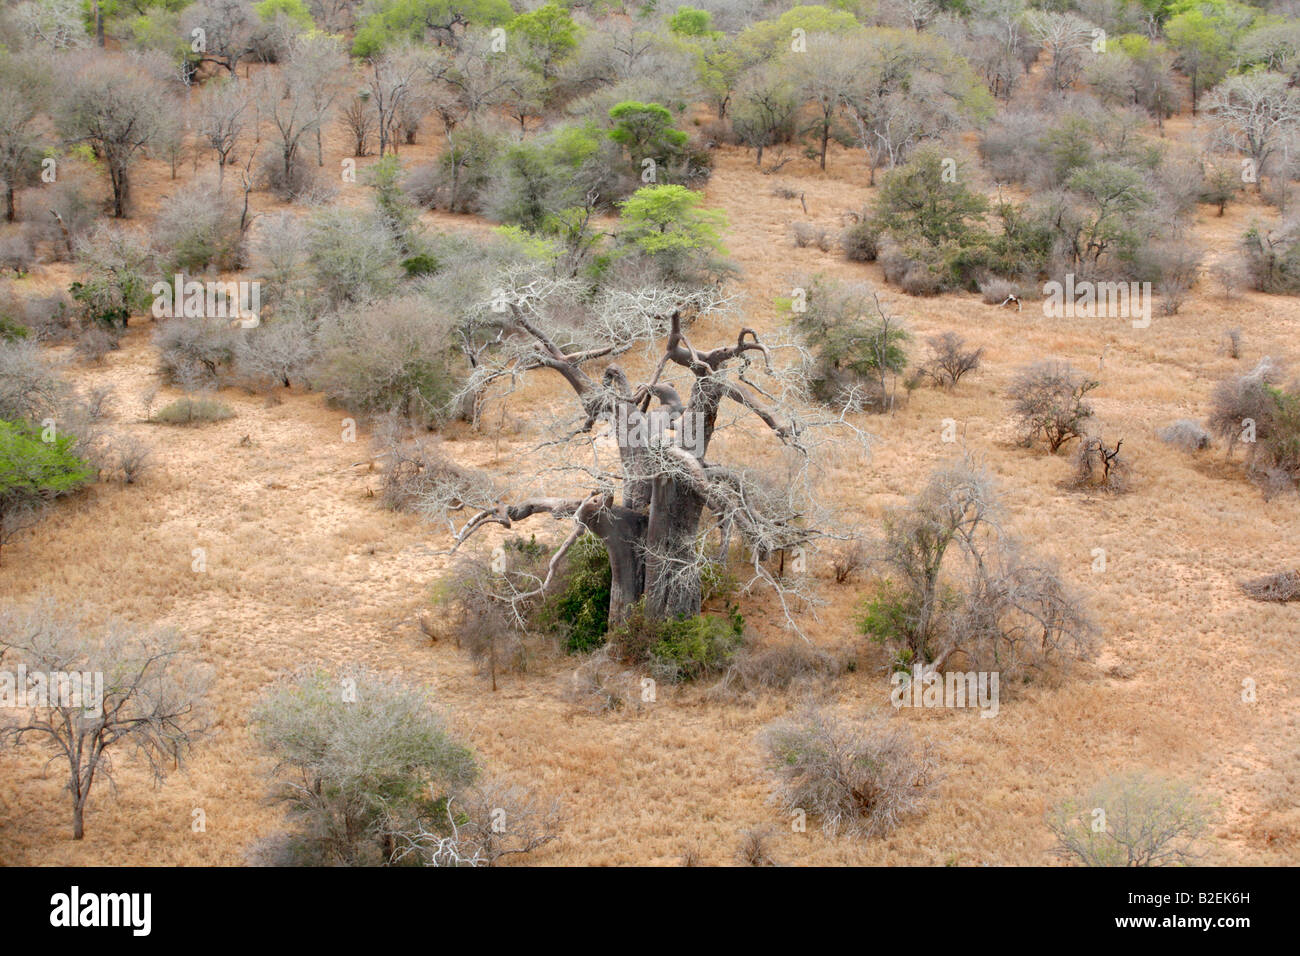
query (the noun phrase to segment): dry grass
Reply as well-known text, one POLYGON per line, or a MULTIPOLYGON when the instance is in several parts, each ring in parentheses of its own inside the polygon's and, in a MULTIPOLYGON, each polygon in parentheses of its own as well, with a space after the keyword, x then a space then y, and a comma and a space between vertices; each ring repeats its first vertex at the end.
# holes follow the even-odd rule
MULTIPOLYGON (((596 715, 565 701, 559 688, 572 660, 540 673, 499 676, 501 690, 489 693, 464 653, 445 640, 431 645, 418 623, 431 584, 444 568, 443 539, 415 518, 379 507, 380 475, 356 464, 366 446, 341 441, 341 417, 315 396, 289 392, 277 406, 229 389, 220 394, 237 417, 196 429, 151 429, 136 398, 153 385, 156 361, 147 331, 135 330, 99 365, 69 371, 82 386, 114 386, 120 399, 116 425, 154 448, 154 467, 137 485, 102 485, 5 549, 0 601, 46 594, 139 623, 178 626, 215 670, 216 735, 159 791, 127 761, 115 796, 105 788, 93 795, 83 844, 68 840, 68 808, 58 773, 35 753, 0 753, 0 864, 241 864, 245 847, 279 828, 281 812, 264 803, 266 765, 246 726, 252 705, 277 674, 311 660, 390 668, 430 685, 490 767, 563 797, 561 836, 531 859, 546 864, 678 864, 685 849, 701 864, 732 864, 741 831, 774 825, 766 852, 791 864, 1038 864, 1051 862, 1044 809, 1114 773, 1137 768, 1193 779, 1222 807, 1207 863, 1282 864, 1300 860, 1295 606, 1251 601, 1235 582, 1300 562, 1300 508, 1270 506, 1235 468, 1202 469, 1155 435, 1171 419, 1203 417, 1213 384, 1241 365, 1215 349, 1223 327, 1245 328, 1244 363, 1266 354, 1299 361, 1300 301, 1246 293, 1227 301, 1203 284, 1178 316, 1136 331, 1126 322, 1052 320, 1031 302, 1021 311, 996 309, 969 295, 914 300, 886 291, 919 336, 955 329, 986 346, 982 373, 951 391, 920 390, 895 414, 870 418, 877 443, 869 463, 832 463, 830 479, 869 527, 954 448, 940 441, 941 420, 951 417, 1004 483, 1014 526, 1088 594, 1105 631, 1102 659, 1060 686, 1030 686, 987 721, 970 712, 899 711, 915 739, 934 746, 944 778, 929 809, 881 840, 829 839, 815 827, 793 834, 773 809, 755 738, 762 727, 796 707, 789 693, 761 694, 756 702, 719 702, 703 688, 659 688, 656 704, 596 715), (1067 460, 1013 448, 1003 395, 1015 367, 1045 356, 1061 357, 1100 378, 1096 418, 1143 462, 1143 478, 1125 498, 1098 500, 1061 491, 1067 460), (195 547, 207 549, 207 573, 190 571, 195 547), (1106 550, 1107 571, 1091 573, 1095 548, 1106 550), (1257 703, 1241 702, 1246 678, 1256 682, 1257 703), (206 832, 191 831, 192 810, 206 813, 206 832)), ((880 268, 789 243, 791 210, 741 151, 723 150, 705 196, 729 215, 729 251, 743 268, 747 323, 762 331, 779 322, 773 302, 792 271, 820 271, 841 279, 880 279, 880 268)), ((881 653, 853 634, 856 587, 824 585, 827 606, 806 627, 816 645, 858 648, 859 667, 834 680, 827 704, 847 716, 892 715, 881 653)), ((806 196, 809 219, 826 223, 870 198, 859 157, 833 151, 827 175, 797 159, 782 172, 806 196)), ((452 431, 442 448, 459 465, 505 474, 527 472, 528 428, 503 435, 452 431)), ((1259 211, 1250 201, 1200 218, 1196 235, 1221 255, 1259 211)), ((172 187, 162 163, 148 163, 136 179, 140 220, 149 220, 172 187)), ((509 400, 518 417, 565 400, 561 386, 541 378, 509 400)), ((778 610, 759 597, 743 609, 765 645, 784 642, 778 610)), ((67 284, 66 266, 22 280, 33 289, 67 284)), ((434 228, 487 228, 467 217, 425 214, 434 228)), ((734 336, 730 328, 706 325, 692 333, 697 344, 734 336)), ((324 169, 337 170, 344 151, 341 133, 331 138, 324 169)), ((339 202, 365 202, 361 187, 344 187, 339 202)), ((426 158, 431 147, 403 148, 403 160, 426 158)), ((282 206, 259 193, 258 212, 282 206)), ((541 517, 526 530, 556 533, 541 517)))

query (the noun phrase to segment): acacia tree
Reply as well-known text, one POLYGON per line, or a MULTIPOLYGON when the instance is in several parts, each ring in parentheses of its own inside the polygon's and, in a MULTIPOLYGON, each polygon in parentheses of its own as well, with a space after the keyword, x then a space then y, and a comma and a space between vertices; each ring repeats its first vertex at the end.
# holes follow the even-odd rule
POLYGON ((32 737, 66 762, 73 813, 73 839, 84 837, 84 815, 93 784, 98 777, 113 778, 112 755, 133 750, 144 758, 155 779, 161 781, 207 727, 203 704, 209 680, 208 674, 186 661, 175 632, 137 634, 116 623, 93 629, 48 602, 23 610, 12 608, 0 612, 0 662, 24 665, 31 682, 36 674, 49 677, 43 699, 34 685, 26 687, 25 706, 0 709, 0 737, 20 744, 32 737), (72 675, 82 686, 73 682, 53 681, 53 675, 72 675))
POLYGON ((574 323, 572 311, 578 283, 514 274, 501 281, 496 300, 508 306, 498 317, 501 342, 498 352, 475 369, 466 390, 519 382, 529 371, 547 369, 559 375, 571 389, 581 414, 575 420, 554 425, 555 439, 542 447, 558 453, 554 467, 535 467, 536 486, 518 495, 458 484, 433 490, 424 509, 452 523, 455 549, 491 523, 508 528, 537 514, 548 514, 572 527, 536 588, 513 595, 516 604, 546 591, 565 553, 587 531, 604 543, 611 564, 610 622, 622 622, 640 601, 649 620, 699 614, 708 514, 719 532, 722 555, 738 535, 754 570, 750 583, 773 585, 790 615, 792 593, 802 595, 797 581, 779 579, 762 564, 775 553, 814 545, 824 513, 813 487, 817 460, 813 452, 821 426, 842 425, 843 413, 809 421, 797 413, 794 398, 805 390, 797 365, 777 367, 773 349, 750 328, 740 329, 734 342, 707 349, 696 348, 685 331, 689 317, 719 310, 723 303, 713 291, 649 288, 610 293, 574 323), (770 455, 764 468, 722 464, 711 455, 715 445, 731 451, 731 441, 718 435, 725 427, 743 430, 755 420, 788 451, 787 471, 774 476, 770 455), (650 359, 663 339, 652 373, 635 385, 619 363, 607 361, 641 343, 650 359), (684 399, 671 373, 677 369, 691 389, 684 399), (454 513, 467 510, 474 514, 457 528, 454 513), (761 372, 768 379, 761 386, 752 377, 761 372))
POLYGON ((159 131, 166 104, 156 83, 137 65, 126 58, 101 56, 91 61, 72 77, 62 103, 61 124, 68 137, 90 143, 107 168, 112 186, 114 218, 124 218, 128 213, 130 194, 130 167, 159 131))

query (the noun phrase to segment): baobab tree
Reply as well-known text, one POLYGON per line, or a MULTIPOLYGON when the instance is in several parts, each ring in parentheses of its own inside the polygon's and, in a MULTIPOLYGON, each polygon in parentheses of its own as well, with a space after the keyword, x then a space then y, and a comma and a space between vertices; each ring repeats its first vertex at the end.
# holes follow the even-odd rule
POLYGON ((544 579, 513 596, 516 604, 545 592, 567 550, 587 531, 603 541, 612 569, 609 621, 622 622, 639 601, 650 619, 697 615, 701 608, 701 577, 712 532, 723 557, 738 542, 754 572, 745 587, 766 583, 776 590, 792 626, 791 614, 808 598, 799 575, 783 575, 764 566, 768 558, 814 547, 819 538, 847 536, 824 531, 833 521, 815 481, 824 457, 818 451, 829 428, 845 428, 864 446, 866 436, 846 424, 844 412, 802 414, 807 354, 791 343, 765 342, 750 328, 740 328, 732 341, 708 349, 696 348, 687 331, 691 318, 725 311, 727 305, 715 291, 651 287, 611 293, 575 314, 578 286, 571 281, 531 277, 517 272, 507 276, 496 290, 498 337, 495 353, 483 357, 469 378, 466 389, 518 385, 534 370, 553 371, 571 390, 580 414, 554 426, 554 435, 538 451, 557 455, 553 464, 530 463, 531 487, 504 493, 475 483, 451 482, 428 493, 423 509, 451 523, 455 549, 490 524, 508 528, 542 513, 569 525, 569 534, 553 555, 544 579), (614 357, 642 345, 647 373, 636 384, 614 357), (774 442, 783 455, 754 451, 764 434, 774 442), (720 456, 748 459, 751 464, 722 464, 720 456), (776 360, 783 351, 795 361, 781 366, 776 360), (458 513, 473 513, 457 526, 458 513))

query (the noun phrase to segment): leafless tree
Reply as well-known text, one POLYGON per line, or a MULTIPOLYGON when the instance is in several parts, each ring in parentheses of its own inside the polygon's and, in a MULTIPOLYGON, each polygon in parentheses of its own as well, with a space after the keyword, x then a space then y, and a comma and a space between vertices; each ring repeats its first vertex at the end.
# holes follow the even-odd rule
POLYGON ((84 816, 93 784, 98 777, 113 778, 113 755, 130 751, 142 756, 157 782, 187 752, 207 726, 203 705, 209 677, 186 660, 175 632, 136 633, 117 622, 94 629, 47 601, 24 609, 12 607, 0 611, 0 659, 11 666, 24 665, 28 676, 25 705, 0 711, 0 737, 20 744, 33 739, 67 763, 67 787, 72 799, 74 840, 84 837, 84 816), (37 696, 36 674, 48 681, 44 700, 37 696))
POLYGON ((812 129, 818 143, 819 167, 825 171, 827 151, 843 101, 853 88, 856 81, 857 55, 857 38, 819 35, 811 38, 812 50, 808 55, 795 57, 792 64, 794 82, 800 94, 816 111, 812 129))
POLYGON ((904 161, 911 149, 923 140, 939 138, 962 122, 961 102, 965 67, 945 43, 932 35, 880 31, 862 38, 853 71, 856 81, 841 99, 844 112, 853 126, 859 144, 868 154, 872 185, 877 170, 883 166, 893 167, 904 161))
POLYGON ((1292 142, 1300 130, 1300 92, 1291 87, 1286 77, 1274 73, 1260 72, 1233 76, 1226 79, 1213 90, 1208 98, 1207 107, 1213 118, 1215 135, 1220 144, 1244 154, 1254 164, 1257 192, 1268 163, 1283 146, 1292 142))
POLYGON ((113 194, 113 215, 120 219, 127 215, 130 199, 130 167, 152 141, 160 126, 161 113, 169 106, 158 87, 145 72, 125 57, 100 56, 87 62, 69 78, 61 106, 61 125, 70 137, 89 142, 102 158, 110 176, 113 194))
POLYGON ((344 106, 341 113, 343 122, 351 137, 353 144, 353 155, 359 158, 370 154, 370 139, 376 130, 377 120, 376 113, 370 101, 371 95, 369 90, 363 90, 354 95, 344 106))
POLYGON ((964 375, 979 368, 984 348, 966 349, 964 337, 955 332, 950 331, 928 337, 927 342, 933 355, 923 368, 924 374, 931 378, 938 386, 950 389, 954 387, 964 375))
POLYGON ((248 0, 205 0, 186 10, 182 20, 188 46, 194 51, 200 62, 207 62, 225 70, 232 80, 237 79, 237 69, 241 60, 256 52, 256 36, 260 21, 248 0))
POLYGON ((247 114, 251 105, 249 92, 245 87, 233 81, 222 83, 211 83, 204 86, 199 94, 197 109, 197 134, 216 154, 219 169, 218 178, 218 192, 223 187, 225 167, 245 128, 248 119, 247 114))
POLYGON ((397 122, 407 101, 420 94, 420 82, 427 57, 409 48, 397 48, 384 51, 369 60, 368 88, 375 112, 379 141, 378 149, 381 156, 391 149, 394 153, 398 150, 397 122))
POLYGON ((1073 86, 1090 59, 1094 28, 1091 24, 1074 14, 1043 10, 1030 10, 1026 15, 1025 21, 1030 31, 1051 59, 1049 80, 1054 91, 1063 92, 1073 86))
POLYGON ((887 515, 877 558, 893 580, 881 589, 867 614, 868 631, 876 639, 901 649, 899 660, 937 673, 955 653, 963 655, 976 669, 997 669, 1007 677, 1020 676, 1025 668, 1090 656, 1096 629, 1049 563, 1024 555, 1017 542, 1001 528, 1002 504, 995 484, 987 470, 965 457, 937 469, 918 493, 887 515))
POLYGON ((315 135, 324 123, 337 92, 337 78, 346 62, 335 39, 309 33, 291 41, 288 58, 279 77, 265 80, 261 93, 261 113, 271 122, 285 182, 292 182, 295 164, 300 161, 300 149, 306 137, 315 135))
POLYGON ((1022 430, 1022 441, 1027 447, 1039 441, 1043 441, 1053 454, 1071 440, 1082 437, 1084 424, 1093 414, 1092 406, 1086 401, 1087 394, 1100 386, 1100 382, 1090 379, 1065 361, 1038 361, 1018 370, 1008 391, 1014 414, 1022 430))

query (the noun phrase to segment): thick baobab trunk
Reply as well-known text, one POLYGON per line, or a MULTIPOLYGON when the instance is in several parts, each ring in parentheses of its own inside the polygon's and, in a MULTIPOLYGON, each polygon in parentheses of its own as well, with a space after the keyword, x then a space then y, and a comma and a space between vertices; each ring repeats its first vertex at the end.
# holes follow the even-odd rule
POLYGON ((589 529, 603 541, 610 561, 611 577, 609 620, 613 623, 620 623, 626 620, 629 611, 643 595, 645 588, 645 556, 644 545, 647 522, 645 514, 620 506, 613 506, 600 512, 589 524, 589 529))
POLYGON ((672 476, 660 476, 655 479, 645 543, 646 561, 645 586, 646 614, 653 619, 698 615, 701 607, 701 590, 695 543, 695 537, 701 520, 704 502, 702 498, 679 479, 672 476))

